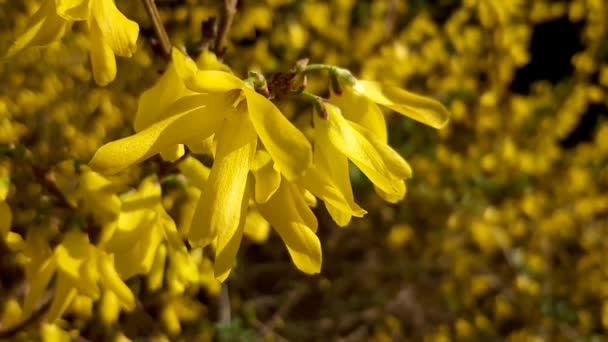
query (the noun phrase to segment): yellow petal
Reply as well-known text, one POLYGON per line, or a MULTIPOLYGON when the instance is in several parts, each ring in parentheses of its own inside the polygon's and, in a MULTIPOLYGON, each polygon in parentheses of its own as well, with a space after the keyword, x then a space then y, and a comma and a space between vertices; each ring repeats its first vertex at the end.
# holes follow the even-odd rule
POLYGON ((287 186, 294 203, 296 209, 302 221, 307 226, 313 230, 313 232, 316 232, 318 228, 318 222, 316 217, 313 212, 307 204, 302 191, 301 190, 298 185, 292 183, 288 183, 287 186))
POLYGON ((96 152, 90 164, 91 168, 105 174, 113 174, 121 171, 136 163, 144 160, 172 146, 198 137, 202 139, 209 136, 217 130, 221 123, 225 114, 235 109, 225 105, 223 98, 209 95, 193 95, 181 99, 169 108, 166 112, 179 111, 179 114, 173 115, 148 127, 140 132, 133 135, 104 145, 96 152))
POLYGON ((248 238, 257 243, 262 243, 266 241, 268 237, 270 229, 270 225, 256 209, 250 208, 247 214, 244 229, 244 233, 248 238))
POLYGON ((199 70, 192 76, 184 79, 187 88, 193 91, 201 93, 209 93, 226 92, 237 89, 241 89, 246 86, 243 81, 230 73, 216 70, 199 70))
POLYGON ((150 271, 147 275, 147 284, 148 290, 152 292, 157 290, 161 288, 163 283, 165 267, 167 251, 167 248, 165 244, 161 244, 158 248, 150 271))
POLYGON ((134 121, 134 130, 138 132, 158 121, 159 116, 164 112, 178 99, 183 96, 195 94, 186 88, 178 77, 172 63, 167 70, 153 87, 145 91, 141 96, 138 103, 138 107, 134 121))
POLYGON ((352 216, 361 217, 367 213, 354 200, 350 178, 349 164, 347 158, 340 153, 332 144, 327 135, 321 134, 315 137, 315 141, 314 162, 320 173, 325 174, 326 181, 331 182, 338 190, 347 204, 350 210, 345 211, 342 203, 336 204, 334 199, 330 198, 325 204, 331 217, 338 225, 343 227, 349 224, 352 216))
POLYGON ((249 176, 249 185, 246 185, 244 194, 241 200, 240 215, 240 220, 236 229, 233 233, 221 231, 218 232, 218 236, 215 247, 216 251, 214 267, 214 275, 217 280, 221 282, 225 281, 229 275, 235 263, 238 250, 240 246, 244 230, 248 205, 251 189, 251 176, 249 176))
POLYGON ((91 0, 55 0, 57 9, 57 14, 67 20, 71 20, 76 21, 85 20, 89 18, 91 7, 91 0))
POLYGON ((411 178, 413 173, 409 164, 402 156, 386 143, 377 138, 373 133, 364 127, 352 122, 351 125, 359 132, 365 136, 378 152, 389 169, 394 176, 399 179, 411 178))
POLYGON ((56 11, 55 0, 46 0, 28 21, 26 31, 19 36, 16 41, 12 44, 5 57, 11 57, 25 48, 31 46, 37 46, 46 45, 61 38, 71 23, 58 15, 56 11))
POLYGON ((178 49, 174 47, 172 49, 172 64, 177 75, 180 81, 182 81, 194 76, 198 70, 196 63, 188 56, 178 49))
POLYGON ((395 180, 395 182, 400 189, 403 189, 396 192, 391 193, 387 193, 385 192, 381 189, 374 185, 374 189, 376 193, 377 194, 384 200, 390 203, 396 203, 400 201, 405 197, 407 190, 407 188, 404 180, 395 180))
POLYGON ((177 161, 180 158, 185 154, 185 149, 183 144, 178 144, 161 151, 160 152, 161 157, 164 161, 173 162, 177 161))
POLYGON ((100 86, 104 86, 114 81, 117 72, 115 55, 111 48, 104 40, 101 32, 98 26, 94 24, 89 24, 90 40, 90 55, 94 81, 100 86))
POLYGON ((94 255, 92 253, 94 248, 89 242, 88 235, 84 233, 76 231, 69 231, 64 237, 63 241, 56 247, 54 252, 59 273, 68 278, 71 282, 73 287, 77 288, 82 292, 92 296, 99 296, 99 290, 96 284, 96 272, 90 268, 90 264, 86 262, 94 255))
POLYGON ((68 331, 66 331, 54 324, 42 323, 42 326, 40 330, 41 337, 43 342, 67 342, 72 341, 73 338, 68 331))
POLYGON ((178 168, 183 175, 187 178, 190 183, 199 189, 202 189, 208 178, 210 173, 210 169, 194 157, 191 156, 184 159, 178 164, 178 168))
POLYGON ((65 311, 73 300, 77 293, 76 288, 72 286, 72 279, 66 276, 60 274, 57 278, 52 304, 48 310, 46 317, 46 320, 51 323, 53 323, 62 316, 65 311))
POLYGON ((318 238, 310 227, 306 226, 298 212, 295 204, 287 186, 288 182, 282 182, 276 193, 271 197, 267 203, 258 205, 259 211, 278 233, 285 244, 296 267, 302 271, 309 274, 319 273, 321 268, 322 258, 321 246, 318 238))
POLYGON ((92 26, 97 26, 105 42, 117 56, 131 57, 136 49, 136 43, 139 31, 139 27, 137 23, 126 18, 117 8, 113 0, 92 0, 92 26))
POLYGON ((310 166, 312 162, 312 149, 310 144, 302 132, 295 127, 279 110, 274 104, 264 97, 251 89, 246 88, 244 91, 246 96, 249 115, 259 137, 268 152, 271 156, 277 169, 290 181, 302 175, 310 166))
POLYGON ((265 150, 257 150, 251 168, 253 174, 255 179, 255 201, 258 203, 264 203, 272 196, 279 186, 281 181, 281 175, 274 167, 270 156, 265 150))
POLYGON ((241 218, 241 203, 244 193, 251 161, 254 155, 257 142, 257 138, 251 122, 243 111, 227 116, 220 131, 216 134, 217 144, 217 154, 208 179, 201 193, 198 205, 193 218, 189 235, 189 240, 195 245, 204 246, 208 244, 215 238, 216 234, 221 234, 220 243, 216 248, 220 251, 236 232, 241 218))
POLYGON ((114 266, 114 255, 101 251, 97 259, 101 277, 101 280, 105 286, 111 290, 117 297, 124 308, 128 311, 132 311, 135 307, 135 299, 130 289, 122 280, 119 276, 114 266))
POLYGON ((231 69, 225 64, 224 64, 218 60, 217 55, 208 49, 204 49, 197 59, 196 64, 200 70, 217 70, 232 73, 231 69))
POLYGON ((325 105, 329 115, 327 120, 322 119, 317 115, 314 116, 315 129, 315 137, 320 136, 326 136, 334 147, 349 158, 373 183, 384 191, 389 194, 397 194, 404 190, 395 181, 395 177, 385 163, 380 154, 368 140, 352 126, 350 122, 342 117, 339 109, 332 104, 326 103, 325 105))
POLYGON ((440 102, 433 99, 408 92, 396 86, 369 81, 357 81, 354 87, 355 91, 362 95, 379 104, 387 107, 399 113, 435 128, 439 129, 445 126, 449 119, 449 112, 440 102))
MULTIPOLYGON (((299 181, 300 184, 317 197, 323 200, 330 214, 336 223, 341 226, 344 226, 348 224, 352 216, 362 217, 366 212, 366 211, 357 206, 356 208, 351 208, 348 200, 344 198, 344 195, 334 182, 328 177, 326 173, 321 173, 317 167, 313 165, 299 181)), ((346 158, 342 156, 338 156, 336 159, 341 157, 346 158)))
POLYGON ((99 315, 103 323, 110 324, 115 322, 118 320, 120 313, 120 304, 115 294, 109 289, 104 290, 98 307, 99 309, 99 315))
POLYGON ((376 135, 378 139, 384 142, 387 142, 387 129, 385 117, 383 112, 375 103, 364 96, 358 94, 350 87, 346 86, 342 94, 338 95, 332 92, 330 97, 330 101, 340 108, 341 111, 345 118, 353 122, 355 122, 368 129, 376 135))

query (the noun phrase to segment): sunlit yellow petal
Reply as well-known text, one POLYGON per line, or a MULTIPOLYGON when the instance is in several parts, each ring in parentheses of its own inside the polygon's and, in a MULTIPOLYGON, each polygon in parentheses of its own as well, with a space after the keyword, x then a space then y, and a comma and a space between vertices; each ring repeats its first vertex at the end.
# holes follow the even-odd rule
POLYGON ((113 174, 121 171, 160 152, 165 149, 196 137, 203 139, 216 131, 221 124, 224 115, 233 108, 225 105, 223 99, 209 95, 194 95, 180 99, 167 111, 172 111, 172 108, 179 108, 180 114, 174 115, 156 123, 136 134, 104 145, 97 151, 90 163, 91 167, 99 172, 106 174, 113 174), (183 102, 190 105, 184 107, 183 102))
POLYGON ((174 49, 173 56, 173 61, 169 64, 168 68, 153 87, 143 92, 139 100, 137 110, 134 121, 134 128, 137 133, 160 119, 159 116, 163 113, 178 99, 183 96, 192 95, 195 93, 186 88, 182 80, 178 75, 177 68, 183 68, 182 65, 187 63, 186 58, 182 53, 174 49))
POLYGON ((183 144, 178 144, 161 151, 160 150, 160 154, 163 160, 170 162, 174 162, 180 158, 185 154, 185 148, 183 144))
POLYGON ((57 9, 57 14, 61 16, 65 19, 74 21, 85 20, 89 18, 91 7, 91 0, 55 0, 57 9))
POLYGON ((104 86, 114 81, 117 72, 116 61, 114 53, 109 45, 104 40, 101 32, 98 26, 94 24, 89 24, 90 40, 90 55, 93 74, 95 82, 100 86, 104 86))
POLYGON ((199 70, 191 77, 184 79, 186 86, 193 91, 203 93, 210 93, 225 92, 237 89, 242 89, 245 85, 243 81, 230 73, 216 70, 199 70))
POLYGON ((286 186, 287 182, 282 182, 279 188, 267 203, 261 204, 258 207, 259 211, 270 223, 280 236, 284 242, 296 267, 306 273, 312 274, 320 272, 322 260, 322 255, 320 242, 318 238, 310 227, 306 226, 296 209, 296 206, 286 186))
POLYGON ((203 246, 209 244, 219 233, 217 250, 223 249, 238 228, 241 217, 241 203, 244 194, 251 161, 254 155, 257 142, 257 138, 251 122, 243 111, 227 116, 220 131, 216 134, 217 142, 217 154, 208 179, 202 191, 197 208, 192 221, 189 238, 193 244, 203 246))
POLYGON ((355 91, 364 96, 377 103, 420 122, 439 129, 445 126, 449 119, 449 112, 440 102, 430 98, 414 94, 404 90, 396 86, 369 81, 357 81, 354 87, 355 91))
POLYGON ((28 21, 26 31, 19 36, 16 41, 12 44, 5 57, 11 57, 25 48, 29 46, 39 46, 48 44, 61 38, 71 23, 58 15, 56 11, 55 0, 46 0, 28 21))
POLYGON ((273 167, 273 163, 270 156, 266 151, 258 150, 252 163, 251 170, 255 179, 255 201, 258 203, 264 203, 272 196, 279 186, 281 179, 280 173, 273 167))
POLYGON ((314 116, 315 128, 315 136, 320 135, 325 135, 336 149, 345 155, 377 186, 387 193, 391 194, 398 193, 403 190, 393 181, 396 179, 392 174, 379 153, 369 141, 351 125, 349 121, 343 118, 338 108, 328 103, 324 106, 326 106, 329 116, 327 120, 314 116))
POLYGON ((368 139, 368 140, 374 147, 376 149, 391 172, 397 179, 411 178, 413 173, 411 168, 407 161, 402 156, 386 143, 377 138, 373 133, 362 126, 351 122, 351 125, 359 132, 368 139))
POLYGON ((104 41, 116 55, 127 57, 131 57, 136 48, 136 43, 139 31, 139 27, 137 23, 126 18, 117 8, 113 0, 92 0, 92 26, 98 26, 104 41))
POLYGON ((201 53, 197 59, 196 64, 201 70, 217 70, 225 72, 232 73, 231 68, 219 61, 215 53, 208 49, 204 49, 201 53))
POLYGON ((353 122, 355 122, 365 127, 375 134, 377 138, 384 142, 387 142, 387 129, 385 117, 383 112, 375 103, 364 96, 356 93, 352 88, 353 87, 346 86, 342 94, 338 95, 332 92, 330 97, 330 101, 340 108, 345 118, 353 122))
POLYGON ((340 226, 345 226, 349 224, 352 216, 361 217, 367 213, 354 200, 350 178, 349 164, 347 158, 340 153, 332 144, 327 135, 321 133, 315 137, 314 164, 321 173, 325 174, 328 179, 324 180, 335 185, 350 209, 345 211, 342 203, 336 204, 334 198, 324 199, 326 207, 333 220, 340 226))
POLYGON ((292 183, 288 183, 287 186, 297 212, 304 223, 315 232, 317 231, 318 227, 318 222, 316 217, 313 212, 307 204, 303 194, 298 185, 292 183))
POLYGON ((274 104, 264 97, 251 89, 244 89, 249 113, 252 122, 260 139, 271 156, 277 169, 289 180, 293 180, 303 174, 310 166, 312 162, 312 149, 310 144, 302 132, 295 127, 279 110, 274 104))
MULTIPOLYGON (((347 225, 353 215, 354 216, 362 217, 366 212, 366 211, 358 207, 355 211, 350 205, 348 200, 344 198, 343 194, 337 186, 326 174, 319 171, 315 165, 299 180, 299 183, 309 191, 320 199, 323 200, 328 210, 331 208, 330 214, 336 223, 341 226, 347 225)), ((342 156, 337 156, 336 158, 344 157, 342 156)))
POLYGON ((400 201, 406 196, 407 188, 404 180, 396 179, 395 182, 396 186, 399 187, 399 190, 395 192, 389 193, 384 192, 383 190, 376 186, 374 186, 375 192, 384 200, 390 203, 396 203, 400 201))
POLYGON ((241 243, 245 224, 248 205, 251 189, 251 175, 248 178, 248 185, 246 185, 245 192, 241 200, 240 215, 240 219, 236 231, 231 235, 222 233, 222 231, 218 232, 218 238, 215 246, 216 251, 214 267, 214 275, 217 280, 221 282, 225 281, 229 275, 235 263, 237 253, 241 243))

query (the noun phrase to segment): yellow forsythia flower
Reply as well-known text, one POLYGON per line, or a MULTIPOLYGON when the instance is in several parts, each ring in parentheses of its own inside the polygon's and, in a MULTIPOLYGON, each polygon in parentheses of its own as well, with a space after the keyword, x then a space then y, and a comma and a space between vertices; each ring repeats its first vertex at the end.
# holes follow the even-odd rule
POLYGON ((45 0, 29 21, 26 30, 13 44, 7 52, 7 57, 12 56, 27 47, 46 45, 61 39, 74 21, 86 21, 90 40, 90 54, 94 78, 97 84, 103 86, 113 81, 116 75, 116 64, 115 55, 126 57, 131 57, 135 50, 139 29, 138 24, 125 17, 118 9, 113 0, 45 0))

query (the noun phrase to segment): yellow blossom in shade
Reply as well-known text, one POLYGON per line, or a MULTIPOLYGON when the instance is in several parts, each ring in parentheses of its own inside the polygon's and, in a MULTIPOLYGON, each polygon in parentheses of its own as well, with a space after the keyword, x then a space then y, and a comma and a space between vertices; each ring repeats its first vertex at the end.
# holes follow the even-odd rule
POLYGON ((247 215, 244 229, 244 233, 248 238, 257 243, 261 243, 265 242, 268 238, 270 231, 270 225, 259 212, 259 211, 254 208, 249 208, 247 215))
POLYGON ((161 189, 155 177, 149 177, 143 180, 138 190, 127 194, 123 198, 123 206, 114 231, 106 246, 108 251, 117 255, 123 261, 117 265, 117 270, 125 280, 136 274, 145 274, 149 272, 159 245, 171 232, 177 233, 175 225, 162 206, 161 201, 161 189))
POLYGON ((128 19, 119 11, 115 4, 114 0, 45 0, 29 21, 26 30, 13 44, 7 52, 7 57, 11 57, 26 47, 47 45, 62 38, 74 21, 85 21, 89 32, 90 44, 90 55, 94 78, 98 85, 106 85, 114 80, 116 75, 116 64, 115 55, 126 57, 131 57, 136 48, 136 43, 139 32, 139 26, 135 22, 128 19))
POLYGON ((128 310, 133 310, 135 303, 133 294, 119 276, 114 265, 114 256, 105 252, 90 244, 86 234, 76 231, 69 231, 61 242, 51 253, 48 243, 42 234, 29 234, 25 244, 24 252, 29 261, 26 270, 26 278, 30 287, 25 297, 23 311, 24 317, 29 317, 35 304, 43 294, 53 275, 56 274, 55 291, 51 305, 46 315, 46 319, 50 322, 54 322, 63 314, 78 293, 97 299, 100 294, 99 285, 113 292, 119 300, 122 307, 128 310))
POLYGON ((324 103, 329 118, 324 119, 319 116, 314 115, 315 139, 326 139, 326 143, 331 144, 338 153, 337 158, 344 156, 351 160, 380 190, 392 198, 402 199, 406 191, 404 179, 411 177, 412 171, 407 162, 387 144, 381 141, 371 132, 355 123, 345 119, 342 115, 339 108, 329 103, 324 103))

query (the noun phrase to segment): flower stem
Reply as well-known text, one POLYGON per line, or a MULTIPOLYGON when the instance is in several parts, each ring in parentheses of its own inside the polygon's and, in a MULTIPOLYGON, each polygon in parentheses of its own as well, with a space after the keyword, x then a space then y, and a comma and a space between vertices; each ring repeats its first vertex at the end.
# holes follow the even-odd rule
POLYGON ((226 49, 225 45, 228 38, 228 34, 233 21, 235 15, 237 11, 237 6, 238 0, 224 0, 223 14, 220 20, 218 33, 213 47, 214 52, 218 58, 222 58, 224 54, 226 49))
POLYGON ((349 70, 337 67, 332 65, 320 64, 311 64, 304 67, 302 71, 304 73, 312 71, 329 71, 332 76, 336 78, 340 81, 348 85, 353 85, 356 83, 356 79, 349 70))
POLYGON ((165 57, 170 57, 171 53, 172 45, 161 19, 157 8, 154 0, 142 0, 147 13, 152 23, 155 32, 159 40, 160 46, 163 53, 165 57))

